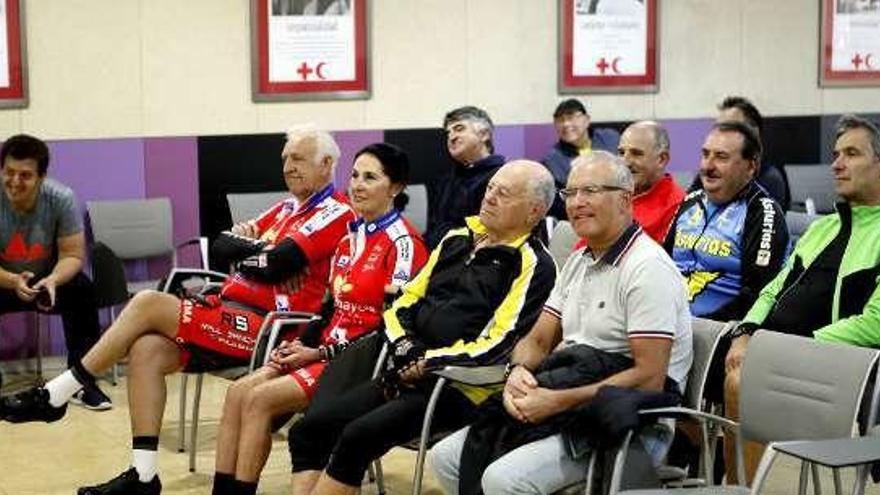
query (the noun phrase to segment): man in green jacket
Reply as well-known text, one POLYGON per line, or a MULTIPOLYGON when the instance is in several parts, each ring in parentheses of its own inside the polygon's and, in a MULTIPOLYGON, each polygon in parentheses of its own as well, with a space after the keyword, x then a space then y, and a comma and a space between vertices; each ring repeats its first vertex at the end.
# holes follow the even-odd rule
MULTIPOLYGON (((741 367, 750 336, 759 328, 812 337, 818 340, 870 347, 880 347, 880 227, 880 129, 870 121, 853 115, 845 115, 837 122, 832 167, 835 191, 843 200, 837 204, 837 212, 815 221, 800 239, 780 273, 766 286, 739 326, 731 332, 731 346, 725 360, 725 407, 729 417, 736 418, 741 367)), ((759 461, 764 446, 756 445, 745 449, 745 466, 750 479, 759 461)))

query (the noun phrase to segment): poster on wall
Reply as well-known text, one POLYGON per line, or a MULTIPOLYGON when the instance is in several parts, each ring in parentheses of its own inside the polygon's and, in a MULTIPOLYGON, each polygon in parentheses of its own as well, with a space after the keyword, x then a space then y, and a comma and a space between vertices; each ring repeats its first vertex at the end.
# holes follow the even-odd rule
POLYGON ((822 0, 821 5, 820 67, 819 86, 880 86, 880 0, 822 0))
POLYGON ((657 69, 657 0, 559 0, 559 48, 558 63, 559 69, 558 84, 559 92, 564 94, 592 92, 656 92, 658 88, 657 69))
POLYGON ((23 3, 18 0, 2 0, 0 4, 0 108, 19 108, 26 107, 28 103, 27 94, 26 53, 25 48, 23 3))
POLYGON ((325 100, 336 99, 369 99, 367 30, 368 12, 368 0, 251 0, 252 92, 254 101, 325 100))

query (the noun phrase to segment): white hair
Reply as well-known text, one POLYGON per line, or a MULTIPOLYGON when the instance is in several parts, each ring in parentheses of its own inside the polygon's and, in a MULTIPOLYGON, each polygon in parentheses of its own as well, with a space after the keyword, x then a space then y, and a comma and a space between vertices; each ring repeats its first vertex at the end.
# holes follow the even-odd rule
POLYGON ((634 180, 631 172, 623 159, 618 156, 602 150, 593 150, 590 154, 576 158, 572 164, 572 168, 593 163, 604 163, 610 167, 612 171, 613 184, 608 185, 622 188, 633 193, 634 187, 634 180))
POLYGON ((325 157, 330 157, 332 161, 331 168, 334 172, 341 153, 338 145, 332 135, 326 131, 320 129, 313 124, 301 124, 289 128, 287 132, 287 141, 285 145, 285 150, 295 141, 303 139, 315 139, 316 145, 316 152, 315 161, 319 162, 325 157))
POLYGON ((531 193, 536 200, 539 201, 544 208, 544 215, 549 210, 553 203, 556 195, 556 189, 553 177, 547 169, 542 167, 541 170, 537 170, 533 181, 528 182, 531 193))

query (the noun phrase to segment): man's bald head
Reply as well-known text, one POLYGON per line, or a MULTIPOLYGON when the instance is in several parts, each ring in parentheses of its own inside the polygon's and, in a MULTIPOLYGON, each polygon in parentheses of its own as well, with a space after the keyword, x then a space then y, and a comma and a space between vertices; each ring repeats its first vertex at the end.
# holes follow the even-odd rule
POLYGON ((664 176, 666 167, 669 161, 669 153, 670 143, 667 131, 658 122, 645 120, 637 122, 628 126, 622 135, 618 147, 618 154, 626 163, 632 174, 635 181, 635 192, 640 193, 645 192, 664 176))
POLYGON ((539 163, 529 160, 513 160, 500 168, 489 182, 482 204, 480 214, 481 221, 491 230, 495 230, 502 237, 517 237, 530 231, 538 222, 542 220, 553 201, 555 190, 553 178, 547 169, 539 163))

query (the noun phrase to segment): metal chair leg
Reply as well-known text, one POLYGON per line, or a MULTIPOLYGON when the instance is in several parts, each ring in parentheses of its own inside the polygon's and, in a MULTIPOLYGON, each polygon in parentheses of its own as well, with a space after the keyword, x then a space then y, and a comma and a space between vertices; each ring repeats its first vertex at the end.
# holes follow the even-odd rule
POLYGON ((810 463, 810 466, 812 474, 814 490, 814 495, 820 495, 822 494, 820 477, 818 467, 815 463, 810 463))
POLYGON ((799 481, 798 495, 806 495, 807 486, 808 482, 808 464, 806 461, 802 461, 800 470, 799 481))
POLYGON ((39 383, 41 384, 45 382, 43 374, 42 356, 43 350, 42 322, 41 320, 40 313, 35 312, 34 322, 35 326, 36 346, 36 358, 37 378, 39 383))
POLYGON ((196 452, 198 429, 200 403, 204 374, 198 374, 196 381, 193 403, 190 443, 189 462, 189 472, 195 472, 196 468, 196 452))
POLYGON ((446 378, 440 377, 435 385, 426 408, 420 439, 419 448, 416 462, 412 492, 413 495, 420 495, 422 483, 424 463, 427 449, 427 445, 430 435, 433 414, 443 388, 446 382, 446 378))
POLYGON ((376 459, 373 464, 374 468, 375 479, 377 487, 377 491, 378 495, 385 495, 384 475, 382 466, 381 459, 376 459))
POLYGON ((178 435, 179 439, 178 444, 178 452, 181 453, 185 451, 185 432, 186 410, 186 404, 188 380, 188 374, 184 373, 181 373, 181 380, 179 396, 179 418, 178 435))
MULTIPOLYGON (((113 386, 117 386, 119 377, 119 362, 113 364, 111 378, 111 383, 113 386)), ((111 326, 114 321, 115 321, 116 317, 115 307, 110 307, 109 314, 110 312, 110 322, 111 326)))

